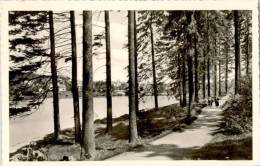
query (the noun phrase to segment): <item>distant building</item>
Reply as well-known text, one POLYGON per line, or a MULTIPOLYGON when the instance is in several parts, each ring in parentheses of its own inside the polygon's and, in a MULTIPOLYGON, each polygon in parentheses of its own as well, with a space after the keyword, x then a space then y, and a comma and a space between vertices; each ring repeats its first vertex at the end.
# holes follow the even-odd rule
POLYGON ((58 84, 59 90, 60 92, 67 91, 67 87, 66 86, 63 82, 59 82, 58 84))

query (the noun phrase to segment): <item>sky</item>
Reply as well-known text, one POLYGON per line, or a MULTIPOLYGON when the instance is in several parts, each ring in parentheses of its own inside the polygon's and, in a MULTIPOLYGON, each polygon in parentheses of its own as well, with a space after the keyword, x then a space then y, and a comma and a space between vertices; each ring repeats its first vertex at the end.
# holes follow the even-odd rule
MULTIPOLYGON (((111 50, 111 69, 112 81, 127 81, 127 72, 125 68, 128 64, 128 51, 126 48, 122 48, 127 44, 127 26, 128 22, 127 17, 127 11, 110 11, 110 28, 111 50)), ((93 73, 94 73, 93 77, 94 81, 101 80, 105 80, 106 78, 105 71, 106 73, 105 63, 106 65, 105 56, 105 43, 102 48, 100 48, 98 55, 93 57, 93 73)), ((78 80, 82 80, 82 17, 81 12, 76 12, 75 15, 76 19, 75 20, 77 26, 76 31, 77 40, 78 66, 78 80)), ((92 26, 92 30, 93 36, 105 30, 104 16, 104 12, 98 11, 93 11, 92 26)), ((71 77, 71 61, 65 63, 63 59, 58 62, 58 68, 66 68, 66 70, 61 70, 59 71, 61 75, 71 77)), ((58 25, 55 26, 58 27, 58 25)))

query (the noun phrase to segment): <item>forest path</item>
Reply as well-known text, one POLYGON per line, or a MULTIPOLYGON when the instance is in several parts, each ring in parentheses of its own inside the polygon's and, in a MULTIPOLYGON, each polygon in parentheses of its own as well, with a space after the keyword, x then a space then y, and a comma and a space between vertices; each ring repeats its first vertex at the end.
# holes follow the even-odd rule
MULTIPOLYGON (((106 160, 174 160, 191 159, 191 152, 200 148, 204 145, 210 142, 213 137, 212 134, 217 128, 218 123, 221 119, 221 114, 222 110, 218 107, 213 106, 211 107, 206 106, 208 107, 203 108, 201 113, 198 118, 195 122, 188 126, 181 132, 174 132, 166 136, 149 143, 149 144, 139 148, 137 148, 131 151, 123 153, 106 160)), ((226 100, 220 100, 220 107, 224 102, 226 100)))

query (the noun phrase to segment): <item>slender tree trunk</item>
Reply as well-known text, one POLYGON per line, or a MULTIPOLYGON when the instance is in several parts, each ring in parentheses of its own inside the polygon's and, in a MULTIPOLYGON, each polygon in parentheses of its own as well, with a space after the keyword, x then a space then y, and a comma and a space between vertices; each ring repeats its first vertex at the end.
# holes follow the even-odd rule
POLYGON ((178 54, 178 79, 179 89, 178 87, 179 91, 179 98, 180 106, 184 105, 183 104, 182 97, 182 88, 181 73, 181 61, 180 54, 178 54))
POLYGON ((208 38, 207 42, 208 40, 207 45, 207 86, 208 94, 208 98, 212 97, 211 96, 210 91, 211 93, 210 80, 210 57, 209 53, 210 49, 209 46, 210 48, 209 43, 209 25, 208 14, 208 10, 207 13, 207 40, 208 38))
POLYGON ((182 98, 183 100, 182 104, 184 105, 181 106, 185 107, 187 105, 186 92, 186 63, 185 52, 186 54, 185 50, 182 50, 182 89, 183 93, 182 91, 183 96, 182 98))
POLYGON ((249 60, 250 58, 249 59, 250 55, 250 50, 249 39, 250 41, 249 35, 250 31, 249 33, 249 20, 247 20, 247 26, 246 24, 247 28, 246 43, 246 75, 249 76, 249 60))
POLYGON ((235 94, 238 94, 239 92, 239 68, 240 64, 239 66, 240 60, 240 48, 239 29, 238 25, 239 23, 238 12, 236 9, 234 12, 234 21, 235 35, 234 33, 235 41, 235 94))
POLYGON ((138 134, 137 130, 137 126, 136 107, 136 103, 135 96, 136 98, 135 91, 135 54, 134 35, 134 11, 128 11, 128 33, 129 53, 129 142, 134 145, 138 144, 139 142, 138 134))
MULTIPOLYGON (((191 54, 190 51, 185 51, 188 52, 187 57, 188 55, 187 59, 188 71, 188 83, 189 95, 188 112, 187 119, 190 120, 191 114, 191 108, 193 100, 192 101, 193 97, 194 90, 193 73, 193 59, 191 54)), ((192 40, 192 36, 189 34, 187 34, 186 37, 187 37, 187 41, 188 45, 186 45, 186 49, 189 50, 193 49, 192 48, 192 42, 195 40, 192 40)), ((196 54, 195 52, 196 50, 193 52, 196 54)), ((189 18, 189 17, 190 16, 186 17, 189 18)))
POLYGON ((155 105, 155 109, 158 110, 158 98, 157 87, 156 72, 155 60, 154 45, 154 39, 153 34, 152 21, 153 17, 152 19, 153 16, 151 12, 150 32, 151 42, 151 47, 152 63, 153 79, 153 85, 154 95, 155 105))
POLYGON ((138 58, 137 43, 137 31, 136 18, 137 20, 136 15, 136 10, 134 13, 134 38, 135 54, 135 89, 136 93, 135 91, 136 98, 135 96, 136 107, 136 111, 139 111, 139 91, 138 76, 138 58))
POLYGON ((238 11, 238 35, 239 49, 238 64, 238 93, 240 93, 240 86, 241 72, 241 67, 240 54, 240 50, 241 52, 240 47, 240 33, 241 29, 240 25, 241 23, 240 22, 240 18, 239 20, 240 15, 238 11))
POLYGON ((229 62, 229 55, 228 57, 229 52, 228 49, 229 51, 228 46, 226 46, 226 52, 225 56, 226 54, 225 61, 226 59, 225 66, 225 92, 227 95, 228 89, 228 70, 229 64, 228 66, 229 62))
POLYGON ((81 141, 81 127, 80 122, 79 103, 79 98, 77 80, 77 56, 76 39, 75 20, 75 15, 74 11, 70 11, 70 15, 71 31, 71 35, 72 53, 72 91, 73 98, 74 116, 75 134, 75 142, 80 143, 81 141))
POLYGON ((197 39, 195 35, 194 44, 194 51, 195 49, 194 54, 195 52, 194 59, 195 57, 194 61, 195 60, 194 64, 195 70, 194 68, 195 72, 195 79, 194 77, 195 81, 194 87, 195 91, 195 99, 194 99, 197 104, 199 100, 198 93, 198 59, 197 44, 197 39))
POLYGON ((188 108, 189 106, 188 111, 188 116, 186 117, 190 118, 191 114, 191 109, 193 94, 194 89, 193 86, 194 85, 193 82, 193 63, 192 56, 190 55, 188 55, 188 60, 187 58, 188 62, 188 72, 189 88, 189 101, 188 105, 189 103, 188 108))
POLYGON ((202 83, 202 87, 203 99, 207 98, 206 97, 206 52, 204 48, 203 55, 203 70, 202 83))
POLYGON ((83 94, 82 96, 83 100, 82 102, 83 106, 82 114, 83 120, 83 145, 87 158, 91 159, 92 161, 95 157, 95 143, 94 124, 94 120, 93 99, 93 76, 92 55, 92 12, 90 11, 83 11, 83 92, 82 90, 83 94))
POLYGON ((207 79, 208 85, 207 83, 208 87, 207 86, 208 93, 208 98, 211 97, 210 91, 211 93, 210 80, 210 58, 208 54, 207 63, 207 77, 208 81, 207 79))
POLYGON ((53 16, 53 12, 51 11, 49 11, 49 19, 50 37, 50 44, 51 50, 50 54, 51 62, 52 83, 53 100, 54 122, 54 139, 57 140, 59 136, 60 128, 59 110, 59 93, 57 77, 57 70, 55 54, 55 42, 54 29, 53 16))
POLYGON ((112 122, 113 124, 112 117, 112 94, 111 77, 111 56, 110 39, 110 29, 109 12, 107 11, 105 11, 105 25, 106 43, 106 83, 107 105, 107 125, 106 132, 109 134, 113 133, 112 132, 112 122))
POLYGON ((216 65, 217 61, 216 63, 217 59, 216 61, 217 55, 217 44, 216 35, 214 41, 215 39, 215 45, 214 50, 215 50, 213 62, 214 66, 214 97, 218 96, 217 95, 217 63, 216 65))
POLYGON ((219 90, 219 96, 223 95, 222 94, 221 81, 221 60, 219 60, 219 64, 218 69, 219 67, 218 72, 219 76, 218 80, 219 79, 218 81, 219 85, 218 84, 219 90))
POLYGON ((213 62, 214 64, 214 97, 218 96, 217 95, 217 73, 216 75, 217 70, 217 66, 215 61, 213 62))

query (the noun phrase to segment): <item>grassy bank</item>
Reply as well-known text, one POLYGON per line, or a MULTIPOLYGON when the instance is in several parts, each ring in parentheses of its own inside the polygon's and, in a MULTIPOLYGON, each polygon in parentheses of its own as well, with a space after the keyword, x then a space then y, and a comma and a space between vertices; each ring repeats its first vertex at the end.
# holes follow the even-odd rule
POLYGON ((252 160, 252 136, 251 134, 247 134, 232 136, 225 136, 220 134, 215 136, 217 139, 208 144, 197 150, 194 150, 191 154, 191 159, 202 160, 252 160))
MULTIPOLYGON (((61 138, 57 141, 54 142, 52 139, 52 134, 48 135, 42 140, 37 141, 23 147, 19 149, 15 152, 10 154, 10 160, 28 161, 35 161, 33 160, 41 161, 50 160, 48 161, 59 160, 84 160, 83 154, 84 154, 83 150, 80 145, 74 143, 74 128, 70 128, 62 131, 61 134, 61 138)), ((153 109, 146 111, 141 111, 137 113, 138 118, 137 122, 138 126, 138 132, 144 145, 149 142, 164 136, 173 131, 181 131, 186 125, 185 123, 186 113, 185 109, 181 108, 177 104, 173 105, 162 107, 157 111, 153 109)), ((105 131, 106 129, 106 118, 97 120, 95 122, 96 147, 97 153, 96 160, 102 160, 123 152, 130 150, 137 147, 132 147, 128 142, 129 131, 128 130, 128 115, 126 114, 113 119, 113 128, 112 135, 107 135, 105 131)), ((203 105, 196 106, 196 110, 199 110, 203 105)), ((195 120, 196 116, 191 119, 195 120)))

